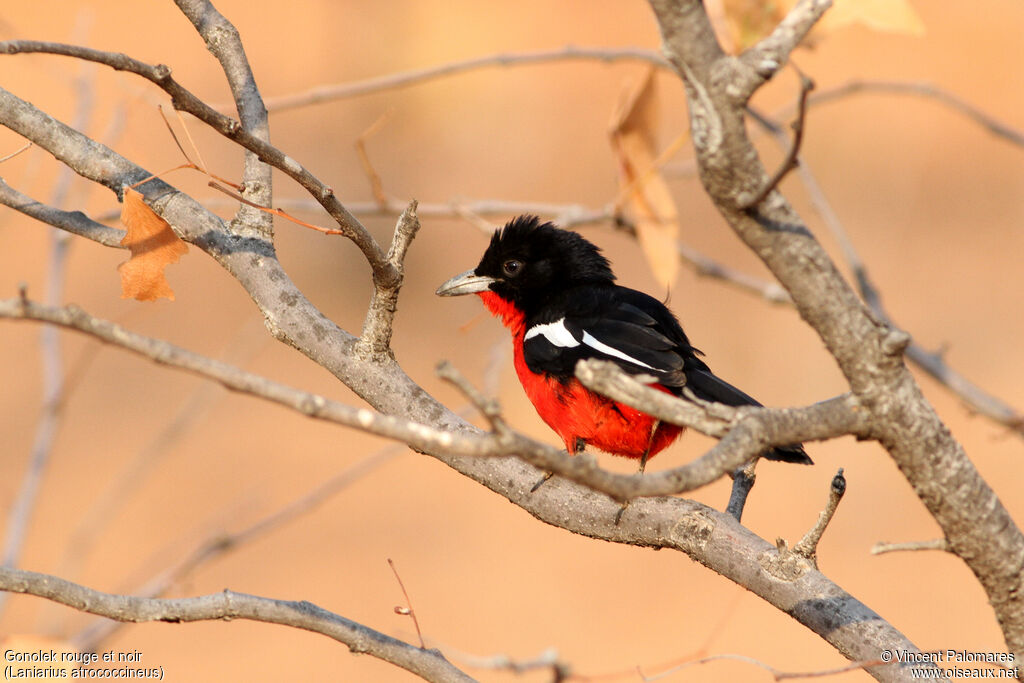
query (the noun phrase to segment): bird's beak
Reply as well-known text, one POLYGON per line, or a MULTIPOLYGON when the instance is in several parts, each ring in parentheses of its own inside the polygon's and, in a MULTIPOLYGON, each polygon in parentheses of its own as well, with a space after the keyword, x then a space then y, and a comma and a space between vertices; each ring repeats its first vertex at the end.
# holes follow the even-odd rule
POLYGON ((482 292, 488 290, 491 283, 495 282, 494 278, 475 274, 472 269, 452 278, 440 286, 436 291, 437 296, 456 296, 482 292))

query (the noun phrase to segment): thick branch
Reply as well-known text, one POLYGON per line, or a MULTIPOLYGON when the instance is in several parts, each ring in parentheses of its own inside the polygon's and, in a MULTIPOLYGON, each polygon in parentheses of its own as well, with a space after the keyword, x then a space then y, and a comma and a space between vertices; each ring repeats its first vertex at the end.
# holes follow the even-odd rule
POLYGON ((696 0, 677 3, 666 0, 651 0, 662 31, 664 50, 686 85, 701 179, 713 202, 738 235, 758 254, 791 295, 800 314, 821 337, 872 420, 873 435, 881 441, 941 527, 952 548, 976 574, 987 593, 1012 653, 1024 659, 1024 537, 998 498, 982 478, 925 399, 901 359, 909 338, 869 312, 781 194, 773 191, 753 214, 740 210, 738 199, 766 182, 766 172, 746 134, 743 110, 728 79, 719 78, 730 65, 705 46, 715 43, 703 5, 696 0))
POLYGON ((201 621, 241 619, 284 625, 322 634, 347 645, 354 654, 366 653, 401 667, 429 681, 474 681, 470 677, 449 663, 439 651, 417 648, 305 601, 289 601, 272 599, 230 591, 190 598, 166 599, 144 598, 104 593, 53 576, 4 567, 0 567, 0 590, 39 596, 82 611, 120 621, 139 622, 162 621, 171 623, 201 621))

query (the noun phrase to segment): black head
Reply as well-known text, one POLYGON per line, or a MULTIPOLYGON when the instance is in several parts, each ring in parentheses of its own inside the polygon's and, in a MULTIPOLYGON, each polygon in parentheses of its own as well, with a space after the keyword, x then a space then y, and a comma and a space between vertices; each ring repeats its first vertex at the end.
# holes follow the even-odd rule
POLYGON ((561 229, 548 222, 541 223, 537 216, 521 216, 511 221, 495 233, 478 266, 473 270, 450 280, 436 292, 440 295, 456 295, 491 290, 503 298, 516 303, 521 310, 528 312, 549 298, 553 292, 585 284, 612 284, 615 278, 606 259, 595 245, 576 233, 561 229))

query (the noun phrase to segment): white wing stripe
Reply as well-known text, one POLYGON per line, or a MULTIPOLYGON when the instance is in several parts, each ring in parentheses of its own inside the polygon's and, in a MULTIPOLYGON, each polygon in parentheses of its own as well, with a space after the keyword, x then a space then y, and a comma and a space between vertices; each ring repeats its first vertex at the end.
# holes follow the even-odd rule
POLYGON ((578 346, 580 343, 564 325, 564 317, 557 321, 545 324, 539 324, 532 327, 527 331, 524 337, 525 341, 537 336, 544 336, 547 341, 555 346, 566 348, 578 346))
POLYGON ((598 340, 588 332, 584 331, 583 336, 583 343, 603 353, 649 369, 654 370, 655 368, 626 354, 625 353, 598 340))

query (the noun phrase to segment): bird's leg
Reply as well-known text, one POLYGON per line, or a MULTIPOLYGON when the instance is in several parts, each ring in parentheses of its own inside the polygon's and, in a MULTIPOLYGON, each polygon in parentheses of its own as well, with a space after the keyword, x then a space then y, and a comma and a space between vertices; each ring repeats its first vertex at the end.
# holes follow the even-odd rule
MULTIPOLYGON (((639 474, 643 475, 648 460, 653 443, 655 434, 662 421, 656 419, 651 429, 650 437, 646 448, 640 459, 639 470, 639 474)), ((627 500, 620 508, 615 517, 615 524, 618 526, 624 513, 631 503, 627 500)))
MULTIPOLYGON (((584 450, 586 443, 584 439, 580 437, 575 437, 572 449, 568 451, 572 456, 577 455, 584 450)), ((536 491, 553 476, 553 472, 549 471, 544 474, 545 475, 530 488, 530 493, 534 493, 536 491)))

